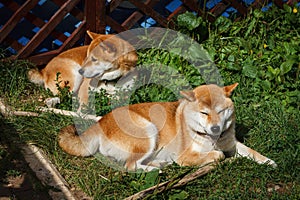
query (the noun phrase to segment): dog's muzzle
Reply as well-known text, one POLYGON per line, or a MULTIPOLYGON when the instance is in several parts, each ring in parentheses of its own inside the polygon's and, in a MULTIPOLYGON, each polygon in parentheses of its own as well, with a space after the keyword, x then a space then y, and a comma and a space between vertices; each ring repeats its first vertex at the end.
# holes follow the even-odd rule
POLYGON ((84 71, 83 69, 79 69, 79 71, 78 71, 80 75, 83 75, 84 71))

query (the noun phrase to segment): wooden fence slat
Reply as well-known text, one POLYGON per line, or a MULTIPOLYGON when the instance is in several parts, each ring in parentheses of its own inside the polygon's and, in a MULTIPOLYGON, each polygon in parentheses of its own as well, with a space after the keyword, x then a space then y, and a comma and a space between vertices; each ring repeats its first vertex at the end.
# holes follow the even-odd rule
POLYGON ((268 0, 255 0, 251 5, 249 8, 249 9, 254 8, 254 9, 263 7, 264 6, 268 4, 268 0))
POLYGON ((28 0, 19 8, 0 30, 0 43, 2 43, 2 42, 7 36, 14 28, 23 17, 37 4, 39 0, 28 0))
MULTIPOLYGON (((86 29, 93 32, 100 33, 105 33, 106 21, 106 13, 105 0, 86 0, 85 3, 85 8, 84 12, 86 24, 86 29)), ((90 43, 90 39, 87 35, 85 38, 85 44, 86 44, 90 43)))
POLYGON ((109 11, 110 13, 118 7, 119 5, 123 0, 112 0, 109 4, 109 11))
POLYGON ((30 55, 35 49, 48 35, 61 21, 64 17, 79 1, 80 0, 68 0, 68 1, 63 4, 63 5, 50 19, 35 35, 28 43, 26 46, 19 51, 16 57, 19 58, 24 58, 30 55))
POLYGON ((26 59, 33 63, 35 63, 37 65, 42 65, 46 64, 54 57, 61 53, 62 52, 58 49, 50 51, 49 51, 28 57, 26 59))
MULTIPOLYGON (((151 17, 161 25, 164 27, 169 27, 171 28, 175 26, 171 23, 173 22, 169 22, 163 17, 149 6, 144 4, 144 3, 138 0, 128 0, 144 13, 149 16, 151 17)), ((153 0, 155 1, 157 0, 153 0)))
POLYGON ((211 22, 214 22, 216 18, 215 17, 204 12, 199 7, 198 3, 194 0, 182 0, 182 1, 189 9, 194 11, 198 13, 197 14, 205 19, 206 19, 211 22))
POLYGON ((213 8, 209 11, 215 15, 213 16, 219 17, 223 12, 224 14, 224 12, 230 5, 231 4, 226 4, 223 2, 219 2, 218 4, 213 7, 213 8))
POLYGON ((285 3, 281 0, 274 0, 274 2, 279 8, 283 8, 283 4, 285 3))
MULTIPOLYGON (((42 27, 46 24, 45 21, 39 18, 32 13, 30 12, 28 12, 24 17, 34 25, 37 27, 41 28, 42 27)), ((50 35, 55 38, 56 38, 61 41, 65 41, 67 38, 64 34, 60 33, 55 30, 50 33, 50 35)), ((14 12, 18 12, 16 11, 20 8, 18 4, 14 2, 12 2, 9 4, 6 3, 8 2, 3 2, 6 4, 3 4, 9 8, 14 12)), ((7 44, 11 45, 11 44, 8 39, 4 38, 4 40, 7 44)), ((19 50, 23 48, 23 46, 21 45, 19 45, 19 48, 15 49, 14 47, 14 49, 18 51, 19 50)))
POLYGON ((48 63, 54 56, 56 56, 60 53, 74 46, 74 45, 79 39, 83 37, 85 31, 86 23, 84 20, 81 24, 71 35, 63 44, 59 49, 51 51, 28 57, 28 60, 36 64, 37 65, 44 65, 48 63))
POLYGON ((10 47, 16 50, 17 49, 21 49, 23 47, 19 42, 15 40, 11 37, 8 35, 5 40, 6 42, 10 44, 10 47))
POLYGON ((137 23, 139 19, 140 20, 143 16, 143 14, 141 12, 137 11, 134 12, 134 13, 130 15, 131 16, 127 18, 121 25, 123 27, 128 30, 129 29, 137 23))
POLYGON ((247 7, 243 5, 243 3, 236 0, 224 0, 225 2, 230 3, 232 7, 233 7, 243 16, 245 16, 246 15, 248 11, 247 7))
POLYGON ((178 7, 174 12, 170 14, 167 18, 168 21, 175 17, 175 16, 179 16, 178 15, 183 13, 187 11, 185 7, 185 6, 182 5, 178 7))
MULTIPOLYGON (((75 7, 70 11, 70 14, 75 17, 79 20, 83 20, 84 16, 82 11, 79 9, 75 7)), ((63 5, 63 1, 61 0, 50 0, 59 6, 62 6, 63 5)))
POLYGON ((84 20, 77 29, 73 31, 73 32, 67 39, 59 49, 61 52, 66 50, 70 48, 75 45, 75 43, 83 37, 85 33, 86 29, 86 21, 84 20))
MULTIPOLYGON (((143 17, 143 14, 141 12, 137 11, 135 11, 131 16, 126 19, 121 25, 122 26, 126 29, 130 29, 135 24, 143 17)), ((156 5, 155 4, 158 2, 151 0, 147 0, 145 3, 145 5, 152 7, 156 5)))
POLYGON ((124 28, 126 27, 120 26, 121 25, 109 16, 106 16, 106 24, 111 27, 114 31, 119 32, 117 33, 122 32, 127 30, 129 29, 124 28))

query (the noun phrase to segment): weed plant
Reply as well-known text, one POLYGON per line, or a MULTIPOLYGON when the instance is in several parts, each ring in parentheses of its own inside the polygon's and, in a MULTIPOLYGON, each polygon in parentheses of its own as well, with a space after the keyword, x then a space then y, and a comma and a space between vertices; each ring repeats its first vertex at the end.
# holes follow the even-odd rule
MULTIPOLYGON (((219 18, 214 24, 193 23, 195 28, 188 27, 190 34, 197 39, 198 30, 197 25, 206 26, 209 33, 208 38, 203 41, 203 45, 215 62, 222 77, 225 85, 239 81, 239 85, 232 97, 235 103, 237 122, 237 138, 247 145, 276 161, 279 167, 275 169, 265 165, 259 165, 250 160, 242 158, 220 165, 209 174, 190 183, 182 188, 170 189, 158 194, 149 195, 146 199, 300 199, 300 182, 299 178, 300 170, 300 117, 299 108, 300 96, 299 92, 300 84, 299 76, 300 62, 300 30, 299 26, 300 12, 293 12, 292 8, 286 7, 282 10, 273 7, 267 12, 254 11, 244 20, 237 22, 233 22, 225 18, 219 18)), ((156 171, 148 173, 141 172, 129 173, 106 164, 110 161, 100 155, 87 158, 74 157, 62 152, 57 143, 57 134, 62 127, 73 123, 73 119, 51 113, 44 113, 39 117, 13 117, 6 119, 19 133, 20 141, 33 143, 42 149, 56 166, 63 176, 73 187, 81 189, 95 199, 122 199, 144 189, 168 180, 175 180, 185 174, 197 169, 197 167, 180 167, 176 164, 163 168, 161 175, 156 171)), ((156 49, 146 49, 138 52, 139 56, 139 64, 153 69, 150 74, 144 73, 144 82, 134 92, 130 93, 130 99, 126 98, 126 91, 122 91, 114 96, 107 96, 104 91, 97 95, 91 105, 95 105, 97 115, 103 115, 115 107, 131 103, 136 103, 152 101, 173 101, 177 99, 179 90, 197 86, 205 83, 198 70, 183 58, 168 51, 156 49), (169 69, 165 70, 164 66, 169 66, 177 72, 169 69), (160 80, 154 83, 150 80, 160 80)), ((42 104, 42 100, 51 94, 39 87, 29 83, 26 77, 26 71, 31 67, 29 63, 22 61, 0 62, 1 77, 0 92, 3 99, 17 109, 34 110, 36 106, 42 104)), ((66 103, 67 108, 72 108, 66 103)), ((184 29, 181 23, 180 29, 184 29)))

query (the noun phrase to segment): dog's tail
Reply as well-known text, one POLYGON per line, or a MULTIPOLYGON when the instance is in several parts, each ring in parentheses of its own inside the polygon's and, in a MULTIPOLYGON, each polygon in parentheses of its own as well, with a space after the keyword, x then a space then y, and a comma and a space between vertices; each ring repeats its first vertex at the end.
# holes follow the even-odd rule
POLYGON ((99 147, 99 138, 96 131, 95 133, 92 126, 91 128, 90 128, 86 131, 80 135, 77 134, 76 127, 73 125, 69 125, 71 126, 64 127, 60 132, 58 136, 58 141, 59 145, 63 150, 69 154, 76 156, 89 156, 94 154, 98 151, 99 147))
POLYGON ((42 74, 40 70, 36 69, 30 69, 28 72, 28 78, 31 82, 39 85, 43 85, 44 83, 43 75, 42 74))

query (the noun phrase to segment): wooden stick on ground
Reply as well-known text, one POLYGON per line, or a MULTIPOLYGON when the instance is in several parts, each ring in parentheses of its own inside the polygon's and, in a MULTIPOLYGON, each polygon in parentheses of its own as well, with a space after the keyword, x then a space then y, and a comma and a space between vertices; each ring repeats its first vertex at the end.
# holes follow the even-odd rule
POLYGON ((9 107, 4 104, 0 98, 0 110, 1 114, 4 114, 2 115, 6 117, 13 116, 37 116, 40 114, 32 112, 20 111, 14 111, 9 107))
POLYGON ((190 174, 188 174, 181 179, 175 184, 170 186, 171 183, 172 185, 172 181, 167 181, 151 187, 141 191, 133 195, 126 198, 124 199, 127 200, 134 200, 141 199, 145 197, 150 194, 155 193, 153 192, 159 193, 165 191, 166 189, 175 188, 183 186, 192 181, 208 173, 213 169, 215 168, 215 163, 213 163, 208 165, 207 165, 200 168, 196 171, 190 174))
MULTIPOLYGON (((86 119, 90 119, 96 121, 97 121, 102 118, 100 117, 102 116, 88 115, 71 111, 64 110, 52 108, 40 107, 38 108, 40 112, 53 112, 53 113, 67 116, 76 117, 80 117, 86 119)), ((1 99, 0 100, 0 112, 3 116, 7 117, 12 116, 33 116, 37 117, 41 114, 35 112, 19 111, 14 111, 8 106, 3 103, 1 99)))

